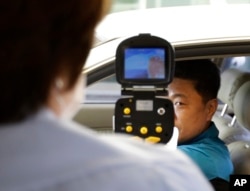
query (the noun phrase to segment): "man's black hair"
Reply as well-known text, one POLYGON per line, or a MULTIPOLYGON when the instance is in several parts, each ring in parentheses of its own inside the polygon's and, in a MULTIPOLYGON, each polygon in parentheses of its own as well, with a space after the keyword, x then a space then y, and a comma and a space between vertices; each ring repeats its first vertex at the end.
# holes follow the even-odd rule
POLYGON ((220 87, 220 71, 219 69, 211 60, 207 59, 200 59, 196 60, 176 61, 175 72, 174 77, 192 81, 194 82, 194 86, 198 93, 202 96, 203 100, 205 103, 210 100, 212 99, 216 99, 217 97, 218 91, 220 87))

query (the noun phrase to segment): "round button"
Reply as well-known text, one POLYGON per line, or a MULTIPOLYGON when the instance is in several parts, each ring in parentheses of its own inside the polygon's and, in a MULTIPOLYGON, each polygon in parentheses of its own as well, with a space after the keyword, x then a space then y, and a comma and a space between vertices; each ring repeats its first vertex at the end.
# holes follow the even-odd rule
POLYGON ((146 127, 141 127, 140 129, 140 133, 143 134, 147 134, 148 132, 148 128, 146 127))
POLYGON ((131 133, 133 131, 133 127, 129 125, 130 126, 126 126, 126 129, 125 129, 127 133, 131 133))
POLYGON ((125 107, 127 108, 124 108, 123 113, 127 115, 129 115, 131 113, 131 109, 129 107, 125 107))
POLYGON ((163 115, 167 112, 166 111, 165 109, 161 107, 161 108, 158 109, 157 112, 159 115, 163 115))
POLYGON ((155 129, 156 132, 158 133, 162 133, 163 129, 161 126, 157 126, 155 129))

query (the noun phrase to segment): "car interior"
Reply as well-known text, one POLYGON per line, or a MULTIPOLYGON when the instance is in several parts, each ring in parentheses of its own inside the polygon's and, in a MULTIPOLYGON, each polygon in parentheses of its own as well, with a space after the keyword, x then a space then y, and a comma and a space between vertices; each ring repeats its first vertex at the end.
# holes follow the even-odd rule
MULTIPOLYGON (((190 28, 194 28, 194 30, 188 30, 185 24, 178 24, 183 22, 184 17, 178 17, 173 20, 172 28, 163 28, 160 34, 167 40, 171 36, 170 41, 175 50, 175 61, 202 59, 210 59, 217 65, 221 72, 221 86, 218 95, 219 105, 213 119, 219 130, 219 136, 225 143, 229 149, 234 168, 234 174, 246 174, 250 175, 250 76, 250 37, 246 25, 238 22, 241 21, 244 23, 244 19, 249 17, 245 16, 249 11, 240 12, 242 14, 235 14, 230 11, 233 6, 227 6, 229 12, 221 15, 222 9, 219 5, 213 13, 206 18, 209 23, 202 24, 195 19, 197 17, 195 11, 203 10, 203 6, 194 8, 194 17, 191 17, 190 28), (229 15, 240 16, 233 25, 228 25, 229 15), (178 36, 178 32, 182 32, 186 29, 189 35, 178 36), (211 15, 222 19, 217 23, 216 19, 210 19, 211 15), (195 35, 194 39, 187 39, 195 35), (209 31, 212 31, 210 36, 209 31)), ((125 19, 117 14, 113 14, 106 22, 108 29, 113 20, 118 20, 122 28, 116 26, 114 31, 106 30, 106 34, 117 35, 104 42, 96 44, 91 51, 83 72, 87 75, 87 86, 85 99, 82 102, 82 107, 73 119, 77 122, 83 124, 100 133, 114 133, 112 117, 113 118, 116 101, 121 97, 121 85, 116 82, 115 57, 115 51, 119 43, 127 37, 123 35, 127 25, 119 20, 125 19), (93 66, 89 65, 90 62, 96 63, 93 66), (119 36, 117 32, 123 32, 119 36)), ((129 12, 138 16, 138 20, 129 22, 128 27, 132 22, 137 30, 136 23, 143 17, 135 12, 129 12)), ((104 23, 97 32, 101 34, 103 28, 106 28, 104 23)), ((153 23, 154 32, 158 32, 156 22, 153 23)), ((243 6, 247 9, 247 5, 243 5, 237 8, 243 8, 243 6)), ((156 9, 156 13, 161 10, 156 9)), ((171 11, 171 8, 165 12, 171 11)), ((151 13, 153 18, 153 9, 151 13)), ((142 14, 147 11, 141 11, 142 14)), ((121 16, 126 15, 122 13, 121 16)))
POLYGON ((250 77, 250 73, 246 72, 233 68, 229 68, 222 73, 221 78, 221 87, 219 92, 218 97, 224 104, 221 111, 217 111, 217 112, 214 116, 213 120, 216 124, 219 130, 219 136, 227 145, 229 149, 234 167, 234 174, 249 174, 250 166, 249 167, 250 153, 249 145, 250 135, 249 131, 250 127, 250 121, 248 117, 250 111, 249 110, 248 99, 250 88, 249 83, 250 77))
MULTIPOLYGON (((248 56, 237 57, 237 56, 233 58, 240 60, 243 58, 247 61, 242 64, 238 64, 241 62, 236 62, 228 64, 232 59, 232 57, 218 58, 211 58, 221 69, 221 86, 218 95, 219 103, 220 103, 214 116, 213 120, 216 124, 219 130, 219 136, 226 144, 229 149, 234 167, 234 174, 250 174, 250 118, 250 104, 249 100, 250 94, 250 63, 248 63, 248 56)), ((106 98, 103 92, 98 101, 89 101, 86 99, 82 106, 81 110, 78 112, 74 119, 75 121, 91 128, 100 133, 114 133, 112 127, 112 118, 114 114, 115 101, 120 97, 120 85, 115 81, 114 72, 114 61, 102 72, 102 76, 95 73, 95 78, 98 76, 95 83, 93 81, 93 74, 89 74, 88 79, 87 98, 88 96, 88 88, 101 88, 106 82, 112 91, 108 92, 110 97, 106 98)))

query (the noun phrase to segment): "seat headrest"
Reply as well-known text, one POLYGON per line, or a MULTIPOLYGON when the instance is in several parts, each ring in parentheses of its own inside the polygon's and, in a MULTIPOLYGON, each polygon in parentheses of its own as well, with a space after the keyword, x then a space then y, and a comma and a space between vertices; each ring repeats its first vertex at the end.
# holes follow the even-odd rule
POLYGON ((235 95, 233 103, 234 107, 234 112, 236 116, 237 121, 246 128, 248 128, 250 131, 250 81, 248 81, 241 86, 235 95))
POLYGON ((235 95, 237 91, 241 86, 241 85, 247 81, 250 81, 250 73, 246 72, 243 72, 239 70, 234 68, 232 68, 225 70, 221 75, 221 86, 218 93, 218 98, 225 103, 228 104, 229 108, 234 109, 233 106, 233 102, 235 95))

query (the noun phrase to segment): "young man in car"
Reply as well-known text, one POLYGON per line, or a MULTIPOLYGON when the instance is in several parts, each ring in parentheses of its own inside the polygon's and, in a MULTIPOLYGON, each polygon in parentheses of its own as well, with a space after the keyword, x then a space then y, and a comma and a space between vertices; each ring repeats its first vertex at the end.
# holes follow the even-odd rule
POLYGON ((218 136, 218 131, 215 125, 211 120, 217 108, 218 103, 217 100, 217 95, 220 85, 220 71, 214 63, 206 59, 200 60, 192 60, 176 62, 175 73, 173 80, 168 88, 169 93, 168 98, 173 101, 175 112, 175 125, 179 130, 178 149, 182 150, 196 162, 208 179, 214 184, 217 182, 229 182, 229 176, 233 171, 233 167, 228 150, 223 141, 220 140, 218 136))

